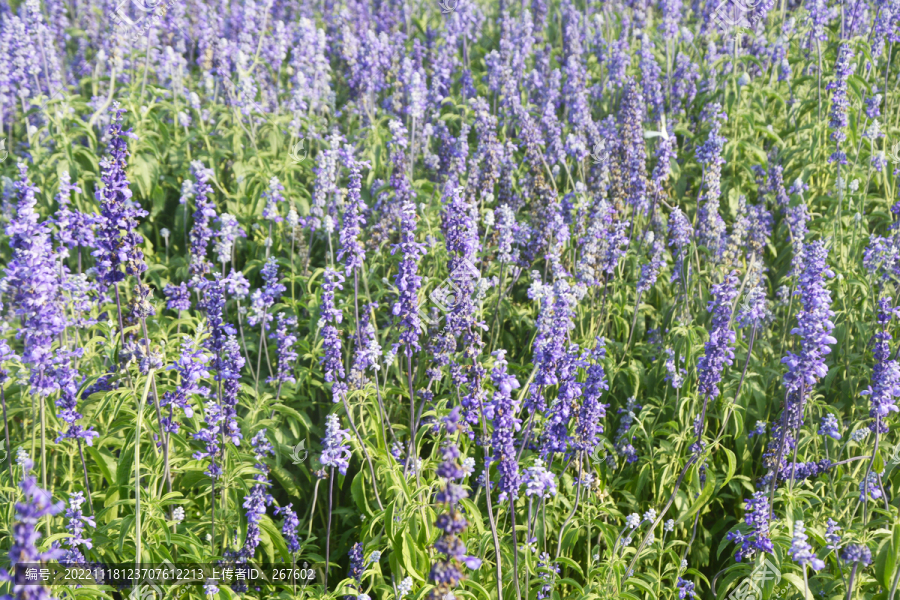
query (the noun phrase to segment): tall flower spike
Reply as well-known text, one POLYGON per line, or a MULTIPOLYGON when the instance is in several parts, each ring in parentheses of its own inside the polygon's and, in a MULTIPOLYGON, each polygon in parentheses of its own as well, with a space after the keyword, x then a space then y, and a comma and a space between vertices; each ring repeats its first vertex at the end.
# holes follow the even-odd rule
POLYGON ((496 359, 492 372, 492 380, 495 388, 491 410, 493 414, 493 430, 492 445, 494 452, 494 462, 498 463, 500 502, 509 497, 513 503, 517 497, 521 483, 521 478, 518 467, 515 434, 520 428, 521 420, 517 418, 519 406, 512 392, 521 386, 517 379, 507 371, 506 351, 501 349, 493 353, 496 359))
POLYGON ((730 532, 727 537, 731 541, 740 544, 740 548, 736 552, 735 559, 739 562, 746 558, 751 558, 757 551, 761 552, 772 553, 774 548, 769 536, 769 504, 767 494, 763 491, 758 491, 750 498, 745 500, 746 506, 745 523, 750 529, 749 534, 745 535, 738 531, 730 532))
POLYGON ((279 387, 284 383, 296 383, 293 373, 293 364, 299 356, 293 347, 297 340, 296 329, 298 319, 285 313, 278 313, 276 320, 276 327, 274 332, 268 336, 276 341, 277 351, 277 366, 275 375, 267 379, 268 383, 278 382, 279 387))
POLYGON ((890 414, 899 410, 896 404, 896 398, 900 396, 900 363, 895 359, 891 358, 890 342, 892 337, 888 330, 888 325, 897 312, 892 306, 891 297, 881 297, 878 304, 877 322, 881 329, 873 336, 874 344, 873 352, 875 361, 870 386, 860 394, 870 397, 870 415, 872 422, 868 425, 873 432, 883 434, 888 432, 889 428, 885 421, 890 414))
POLYGON ((831 334, 835 324, 830 320, 834 313, 830 308, 831 302, 830 292, 825 288, 825 279, 835 276, 826 263, 827 251, 824 242, 817 240, 803 246, 803 272, 799 278, 797 293, 800 297, 801 309, 797 316, 798 326, 791 330, 791 334, 800 334, 800 354, 788 351, 782 361, 789 368, 783 378, 786 395, 784 413, 773 428, 773 438, 763 459, 768 471, 761 481, 762 485, 775 484, 771 478, 787 479, 797 475, 798 468, 807 476, 817 475, 830 466, 830 462, 791 464, 786 463, 786 458, 795 445, 794 432, 803 425, 806 402, 817 382, 827 374, 824 358, 830 351, 830 346, 837 341, 831 334), (776 465, 782 466, 776 474, 776 465))
MULTIPOLYGON (((51 494, 39 487, 34 476, 27 474, 34 466, 28 458, 23 465, 25 474, 19 485, 23 493, 23 499, 15 505, 16 519, 11 532, 12 543, 9 554, 9 560, 13 567, 20 563, 31 564, 60 559, 66 555, 65 549, 57 548, 42 552, 36 546, 42 534, 38 532, 38 522, 45 517, 51 517, 62 511, 65 505, 61 502, 53 502, 51 494)), ((54 600, 49 590, 39 583, 28 581, 27 585, 17 584, 12 587, 13 596, 4 596, 4 599, 29 600, 54 600)))
POLYGON ((348 275, 356 269, 362 269, 365 256, 365 249, 359 238, 366 223, 365 213, 367 209, 361 195, 361 184, 362 180, 361 169, 368 166, 368 163, 357 161, 352 157, 352 147, 347 146, 344 151, 345 159, 348 163, 350 172, 348 190, 347 205, 344 215, 343 224, 340 234, 340 248, 337 254, 337 260, 344 262, 348 275))
POLYGON ((696 159, 703 169, 702 184, 703 191, 699 203, 700 208, 697 216, 699 241, 707 247, 717 257, 722 249, 725 225, 719 213, 719 205, 721 193, 721 172, 725 161, 721 154, 726 140, 721 134, 722 127, 728 116, 717 102, 707 107, 702 116, 703 120, 710 123, 710 130, 707 140, 696 149, 696 159))
POLYGON ((816 556, 807 540, 808 536, 805 533, 805 527, 803 521, 797 520, 794 525, 794 532, 791 547, 789 551, 790 555, 799 565, 804 566, 809 564, 812 569, 816 571, 823 569, 826 564, 816 556))
POLYGON ((855 69, 853 62, 854 54, 848 44, 844 43, 840 47, 835 68, 835 79, 827 85, 827 89, 833 91, 832 105, 829 126, 832 130, 831 138, 836 144, 836 148, 827 161, 841 165, 848 165, 846 153, 841 150, 841 143, 847 139, 845 129, 849 123, 849 114, 850 100, 848 94, 848 79, 855 69))
POLYGON ((332 383, 332 402, 340 402, 341 394, 346 392, 347 384, 343 381, 345 374, 341 345, 340 333, 337 327, 342 321, 343 317, 342 312, 336 307, 335 298, 335 290, 342 289, 344 278, 338 271, 328 268, 325 272, 324 277, 321 312, 319 323, 323 340, 324 353, 320 360, 324 373, 324 378, 326 382, 332 383))
POLYGON ((125 172, 128 154, 126 137, 136 138, 130 131, 123 131, 121 124, 124 111, 116 101, 111 109, 112 119, 108 133, 110 138, 106 156, 100 161, 102 186, 98 186, 96 194, 100 207, 100 215, 96 237, 97 246, 94 252, 99 283, 102 291, 125 279, 126 275, 138 276, 147 270, 142 251, 143 237, 136 231, 139 218, 147 216, 147 212, 134 202, 125 172))
POLYGON ((644 139, 643 119, 645 110, 643 96, 638 86, 633 80, 629 80, 626 85, 625 95, 623 100, 622 133, 624 142, 626 179, 626 202, 632 206, 635 213, 645 214, 649 207, 649 201, 647 197, 647 188, 646 147, 644 139))
POLYGON ((421 277, 418 273, 418 263, 426 253, 425 245, 416 241, 416 207, 410 198, 400 206, 400 243, 393 248, 392 253, 401 250, 401 257, 395 282, 399 291, 399 298, 392 308, 392 313, 398 321, 400 326, 399 345, 404 347, 405 355, 410 356, 422 348, 419 343, 420 330, 422 326, 418 311, 418 292, 421 286, 421 277))
POLYGON ((718 384, 721 380, 724 366, 731 365, 734 357, 733 345, 737 336, 730 327, 733 304, 738 293, 739 279, 735 270, 724 278, 722 282, 713 286, 711 292, 712 298, 709 302, 707 309, 712 315, 712 324, 709 341, 705 345, 704 355, 698 360, 698 393, 707 400, 716 398, 719 393, 718 384))
POLYGON ((274 511, 276 515, 283 515, 282 534, 285 540, 289 552, 293 554, 299 551, 300 547, 300 542, 297 533, 300 523, 295 512, 292 509, 292 503, 284 507, 276 507, 274 511))
POLYGON ((213 269, 207 257, 208 245, 215 235, 210 226, 216 216, 215 204, 210 197, 214 190, 208 181, 214 177, 214 170, 206 168, 201 161, 192 161, 191 166, 192 176, 196 182, 194 186, 195 200, 195 211, 193 215, 193 225, 190 232, 190 273, 195 284, 213 269))
POLYGON ((477 570, 481 564, 481 559, 467 554, 466 544, 458 537, 468 526, 467 520, 458 507, 460 501, 468 496, 466 490, 456 482, 467 476, 459 464, 460 452, 455 444, 449 442, 439 450, 442 460, 437 470, 437 475, 446 481, 444 486, 435 496, 435 501, 446 506, 447 512, 440 514, 434 524, 443 532, 434 545, 435 550, 444 555, 433 563, 428 579, 436 586, 428 596, 429 600, 441 600, 452 594, 452 589, 456 587, 463 577, 462 566, 477 570))
POLYGON ((323 467, 336 468, 340 474, 345 475, 348 467, 351 454, 350 448, 347 442, 349 438, 348 430, 341 429, 338 415, 334 414, 330 414, 326 419, 326 432, 325 436, 322 440, 323 449, 320 457, 320 462, 323 467))
POLYGON ((49 372, 53 368, 52 345, 65 329, 67 321, 63 312, 59 290, 57 269, 51 245, 49 228, 46 223, 40 223, 36 208, 36 194, 39 190, 29 182, 26 165, 19 163, 20 178, 15 184, 17 199, 17 213, 6 229, 12 254, 12 258, 6 267, 3 285, 12 308, 19 319, 20 327, 17 333, 18 338, 24 338, 24 347, 21 357, 29 369, 29 381, 32 392, 46 397, 58 388, 58 384, 49 372))

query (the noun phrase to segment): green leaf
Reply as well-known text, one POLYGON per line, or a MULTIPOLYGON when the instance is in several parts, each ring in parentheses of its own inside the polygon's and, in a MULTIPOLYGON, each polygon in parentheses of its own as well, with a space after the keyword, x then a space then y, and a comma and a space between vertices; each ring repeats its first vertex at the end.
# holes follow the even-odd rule
POLYGON ((803 578, 793 573, 783 573, 782 577, 794 586, 805 600, 814 600, 813 594, 806 589, 803 578))
POLYGON ((731 480, 735 473, 736 469, 736 458, 734 453, 730 450, 726 448, 722 448, 726 455, 728 462, 728 466, 727 470, 726 477, 722 484, 722 489, 731 480))

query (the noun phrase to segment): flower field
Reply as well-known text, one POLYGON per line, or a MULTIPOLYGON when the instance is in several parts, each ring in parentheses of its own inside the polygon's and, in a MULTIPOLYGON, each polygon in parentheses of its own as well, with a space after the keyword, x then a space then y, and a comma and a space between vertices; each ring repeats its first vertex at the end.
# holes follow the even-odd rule
POLYGON ((900 4, 895 0, 605 0, 314 0, 3 0, 0 4, 0 300, 0 598, 461 600, 771 598, 896 600, 900 575, 900 447, 896 401, 900 398, 900 193, 900 4))

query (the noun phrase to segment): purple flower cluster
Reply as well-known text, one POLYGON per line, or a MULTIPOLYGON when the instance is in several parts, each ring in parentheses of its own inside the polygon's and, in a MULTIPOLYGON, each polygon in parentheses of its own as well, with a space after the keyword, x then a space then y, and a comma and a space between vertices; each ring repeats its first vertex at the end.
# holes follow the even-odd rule
POLYGON ((285 219, 279 214, 278 204, 284 200, 283 192, 286 191, 284 187, 275 175, 270 179, 268 190, 263 193, 265 204, 262 213, 262 218, 278 224, 285 219))
POLYGON ((416 241, 416 209, 412 199, 408 199, 400 205, 400 243, 392 248, 392 254, 400 248, 401 258, 395 283, 399 291, 399 298, 392 308, 392 314, 398 321, 400 327, 399 344, 404 346, 406 355, 410 356, 422 348, 418 342, 421 326, 418 303, 418 292, 421 285, 421 277, 418 273, 418 261, 427 254, 425 245, 416 241))
POLYGON ((52 346, 55 340, 67 327, 59 295, 58 277, 47 224, 40 222, 36 209, 36 194, 39 190, 30 183, 25 165, 21 163, 17 166, 21 177, 15 184, 17 196, 17 213, 6 229, 12 254, 12 258, 6 267, 3 283, 11 306, 21 322, 16 338, 25 339, 21 359, 30 369, 29 381, 32 393, 47 397, 60 386, 50 372, 53 368, 52 346))
POLYGON ((166 392, 160 400, 160 407, 169 407, 169 414, 162 419, 166 432, 179 432, 179 423, 173 419, 173 406, 181 408, 186 418, 190 420, 193 416, 192 396, 198 396, 206 399, 210 394, 210 389, 201 384, 202 380, 207 379, 210 375, 207 369, 207 364, 210 358, 199 345, 197 341, 189 336, 183 336, 180 358, 170 368, 176 370, 180 376, 180 382, 174 391, 166 392))
POLYGON ((277 515, 283 515, 283 524, 281 530, 286 542, 288 550, 292 555, 300 550, 300 542, 297 533, 300 523, 295 512, 292 509, 292 503, 290 503, 283 507, 276 507, 273 512, 277 515))
POLYGON ((696 149, 696 159, 703 169, 702 184, 702 192, 699 202, 698 224, 697 233, 699 241, 717 256, 720 251, 725 225, 719 213, 719 204, 721 193, 721 172, 725 161, 721 154, 727 140, 721 135, 721 130, 728 116, 717 102, 707 106, 701 118, 711 126, 707 140, 696 149))
POLYGON ((847 139, 845 129, 849 123, 849 112, 850 102, 848 94, 848 79, 855 70, 855 66, 852 62, 855 54, 846 42, 840 47, 835 68, 835 79, 827 85, 827 89, 833 91, 832 105, 829 126, 832 130, 831 138, 836 144, 836 148, 829 158, 829 163, 848 164, 846 153, 841 150, 841 143, 847 139))
POLYGON ((297 383, 293 373, 293 364, 299 356, 293 347, 297 340, 296 330, 297 324, 296 318, 285 313, 278 313, 276 317, 276 327, 274 331, 269 337, 276 341, 277 353, 277 362, 276 373, 267 379, 268 383, 278 382, 279 387, 284 383, 297 383))
POLYGON ((698 360, 698 392, 706 401, 717 398, 719 392, 718 385, 721 380, 725 365, 731 365, 734 357, 734 344, 737 334, 730 328, 733 303, 738 294, 739 279, 736 271, 732 271, 729 275, 725 276, 722 282, 712 286, 711 294, 712 298, 708 303, 707 311, 713 314, 709 340, 705 345, 704 355, 698 360))
POLYGON ((348 430, 341 429, 339 418, 336 414, 330 414, 327 418, 325 437, 322 440, 323 449, 320 457, 320 462, 323 467, 336 468, 343 475, 345 475, 348 467, 351 454, 350 448, 347 442, 349 438, 348 430))
POLYGON ((489 411, 493 416, 493 430, 492 443, 494 458, 500 477, 499 485, 500 493, 499 499, 503 501, 508 497, 512 503, 517 498, 521 484, 515 441, 515 435, 521 426, 521 420, 517 418, 519 410, 519 404, 513 396, 513 392, 520 387, 518 380, 507 372, 506 350, 499 350, 493 353, 495 361, 491 376, 494 386, 493 400, 489 411))
POLYGON ((257 461, 255 467, 261 472, 254 476, 255 483, 248 494, 244 499, 243 506, 246 510, 247 526, 247 533, 244 545, 239 554, 243 558, 248 560, 252 558, 260 542, 260 525, 269 505, 273 504, 274 500, 267 490, 269 485, 268 476, 268 467, 263 461, 266 456, 273 454, 273 449, 266 437, 266 429, 262 429, 252 438, 251 443, 257 461))
POLYGON ((332 269, 326 269, 324 277, 322 300, 319 323, 323 340, 324 353, 320 360, 324 373, 324 378, 326 382, 332 383, 332 399, 334 403, 340 401, 342 393, 346 392, 347 388, 346 383, 342 381, 345 375, 341 346, 340 331, 336 328, 342 321, 343 317, 342 313, 335 305, 335 290, 341 289, 344 278, 339 272, 332 269))
POLYGON ((769 535, 769 505, 768 498, 765 492, 759 491, 754 493, 752 497, 745 500, 746 506, 745 523, 750 529, 749 534, 744 534, 739 531, 730 532, 727 536, 728 540, 741 545, 735 555, 735 559, 739 562, 746 558, 751 558, 757 551, 771 553, 775 550, 769 535))
POLYGON ((215 234, 211 228, 212 223, 216 217, 216 210, 214 202, 210 197, 213 193, 213 189, 209 182, 214 176, 213 170, 206 168, 201 161, 192 161, 191 166, 192 175, 196 183, 193 187, 195 195, 195 211, 193 215, 193 225, 190 232, 190 244, 189 248, 190 260, 190 273, 195 284, 212 270, 212 266, 207 257, 208 246, 215 234))
POLYGON ((859 394, 870 397, 870 416, 873 420, 869 427, 873 432, 884 434, 890 430, 884 420, 892 413, 899 410, 896 404, 896 398, 900 396, 900 364, 891 354, 890 341, 892 337, 888 330, 888 326, 898 311, 892 305, 890 297, 881 297, 878 303, 878 311, 876 321, 880 327, 873 337, 874 345, 873 351, 875 362, 873 368, 870 386, 859 394))
POLYGON ((272 315, 268 311, 281 297, 287 288, 279 280, 277 260, 273 256, 266 261, 260 273, 264 282, 263 288, 255 289, 251 296, 250 314, 247 321, 252 327, 260 323, 262 328, 267 330, 269 327, 268 323, 272 320, 272 315))
POLYGON ((463 513, 459 508, 459 502, 469 495, 457 481, 465 478, 465 472, 461 467, 458 460, 460 455, 457 445, 448 441, 440 450, 442 461, 437 470, 437 475, 446 481, 443 488, 435 495, 435 502, 445 505, 447 512, 438 515, 435 526, 443 532, 434 545, 435 550, 444 555, 433 563, 429 576, 429 579, 435 587, 428 596, 429 600, 440 600, 449 595, 463 577, 462 566, 475 570, 481 566, 481 559, 467 554, 466 543, 458 537, 467 527, 468 523, 463 513))
POLYGON ((637 452, 631 443, 632 439, 629 435, 630 430, 636 418, 636 414, 642 407, 636 403, 636 399, 632 397, 627 400, 626 407, 618 409, 618 412, 623 415, 620 421, 615 444, 617 453, 621 456, 625 457, 627 463, 631 463, 637 461, 638 457, 637 452))
POLYGON ((345 152, 350 172, 347 202, 340 234, 340 248, 337 254, 337 259, 344 262, 348 274, 356 270, 362 269, 365 256, 365 249, 359 238, 366 223, 365 213, 367 208, 361 196, 361 169, 368 166, 367 163, 354 160, 349 149, 345 152))
POLYGON ((96 249, 94 253, 101 291, 125 279, 126 275, 139 276, 147 269, 141 247, 145 239, 137 232, 138 219, 147 216, 147 212, 134 202, 126 174, 128 151, 125 137, 135 137, 130 130, 124 132, 121 126, 122 116, 125 111, 115 102, 111 111, 112 117, 108 134, 110 139, 107 150, 108 155, 100 161, 102 186, 97 188, 96 197, 101 210, 96 233, 96 249))
MULTIPOLYGON (((45 517, 51 517, 62 511, 65 505, 61 502, 54 503, 50 493, 39 487, 34 476, 25 475, 19 485, 23 493, 23 499, 15 504, 16 520, 12 527, 11 535, 12 543, 9 553, 9 561, 14 568, 19 563, 33 564, 54 560, 59 560, 65 557, 66 551, 56 547, 42 553, 37 546, 37 542, 42 536, 37 527, 40 520, 45 517)), ((3 600, 54 600, 50 594, 49 589, 38 583, 29 582, 25 584, 18 583, 12 586, 13 595, 4 596, 3 600)), ((24 468, 26 473, 34 466, 29 459, 25 461, 24 468)), ((10 579, 4 570, 0 574, 5 579, 10 579)))
POLYGON ((190 310, 191 304, 190 296, 191 290, 185 282, 179 285, 167 284, 163 291, 167 299, 167 309, 177 311, 185 311, 190 310))
POLYGON ((94 236, 94 229, 97 219, 96 215, 70 209, 72 193, 82 193, 81 187, 71 184, 71 178, 68 171, 64 171, 60 176, 59 190, 56 198, 58 207, 54 221, 57 229, 57 242, 70 248, 80 247, 85 248, 93 248, 95 243, 94 236))
POLYGON ((799 565, 804 566, 808 564, 814 571, 822 570, 825 566, 825 562, 818 558, 807 541, 808 537, 805 533, 805 527, 803 521, 797 520, 794 525, 794 530, 791 547, 789 551, 790 555, 799 565))
POLYGON ((825 279, 835 275, 826 264, 827 250, 823 241, 814 241, 804 246, 804 270, 799 279, 798 286, 801 308, 797 318, 799 324, 790 332, 801 336, 801 349, 799 354, 788 351, 782 361, 789 368, 783 379, 788 392, 787 409, 788 413, 786 421, 789 429, 797 429, 802 425, 805 402, 817 380, 828 374, 823 358, 830 353, 830 346, 837 341, 831 334, 834 325, 830 318, 835 314, 830 308, 831 302, 830 292, 825 288, 825 279))

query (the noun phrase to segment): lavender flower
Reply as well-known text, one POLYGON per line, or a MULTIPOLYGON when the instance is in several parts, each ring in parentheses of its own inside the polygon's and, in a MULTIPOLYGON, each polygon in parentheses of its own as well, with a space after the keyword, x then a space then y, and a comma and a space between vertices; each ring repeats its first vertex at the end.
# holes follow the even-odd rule
POLYGON ((240 557, 244 559, 251 559, 260 542, 260 524, 266 513, 267 506, 274 502, 273 497, 266 491, 269 484, 268 477, 268 467, 262 460, 268 455, 273 454, 273 450, 265 435, 267 429, 262 429, 252 438, 251 443, 256 459, 255 467, 261 472, 253 477, 256 482, 251 489, 250 493, 244 498, 243 506, 246 510, 247 526, 247 534, 243 548, 239 552, 240 557))
POLYGON ((830 550, 837 551, 841 544, 841 535, 838 533, 841 529, 837 522, 830 518, 827 521, 825 539, 827 543, 826 547, 830 550))
POLYGON ((345 150, 346 158, 350 171, 350 178, 348 189, 347 207, 344 214, 343 226, 340 235, 340 248, 337 254, 337 259, 344 262, 348 274, 354 270, 362 268, 365 257, 365 250, 359 238, 363 228, 366 224, 365 213, 367 208, 360 194, 362 177, 360 168, 368 166, 368 163, 360 162, 353 159, 349 147, 345 150))
POLYGON ((575 439, 573 445, 577 450, 581 450, 589 454, 593 452, 599 443, 599 437, 604 431, 602 423, 606 416, 606 410, 609 405, 598 402, 603 393, 609 389, 605 371, 602 362, 606 355, 605 340, 599 336, 593 349, 584 358, 586 377, 582 387, 583 399, 581 405, 577 410, 576 417, 575 439))
POLYGON ((338 416, 334 414, 329 414, 326 420, 326 433, 322 441, 323 448, 320 459, 320 463, 325 467, 337 468, 342 475, 346 475, 346 471, 349 465, 349 461, 351 454, 349 446, 346 442, 349 440, 349 435, 347 430, 340 429, 340 424, 338 416))
POLYGON ((877 500, 883 496, 879 484, 878 477, 875 472, 870 471, 864 479, 860 482, 859 487, 860 492, 859 501, 864 503, 869 497, 873 500, 877 500))
POLYGON ((717 102, 707 106, 702 115, 702 119, 710 124, 710 132, 706 141, 696 149, 696 159, 703 169, 702 184, 703 191, 699 200, 698 227, 698 239, 717 256, 721 248, 725 225, 719 213, 719 202, 721 194, 721 171, 725 161, 721 156, 726 140, 721 134, 722 127, 728 116, 717 102))
POLYGON ((493 414, 493 430, 492 445, 494 452, 494 462, 498 463, 498 471, 500 475, 499 491, 499 501, 509 498, 512 503, 518 496, 521 480, 518 467, 515 434, 520 428, 521 420, 517 418, 519 406, 513 395, 513 391, 519 388, 520 384, 515 377, 507 372, 506 351, 501 349, 494 352, 495 362, 492 372, 492 380, 495 388, 491 410, 493 414))
POLYGON ((180 358, 170 367, 178 372, 181 378, 180 382, 174 391, 166 392, 160 400, 160 408, 169 406, 168 416, 163 417, 162 422, 168 432, 179 432, 179 425, 173 418, 172 406, 176 406, 182 409, 186 418, 190 420, 193 416, 193 408, 191 402, 193 396, 204 398, 210 396, 210 389, 200 382, 210 376, 206 366, 210 356, 200 348, 198 341, 188 336, 183 336, 180 358))
POLYGON ((357 541, 352 547, 348 554, 350 560, 348 578, 354 581, 352 584, 357 592, 361 591, 362 580, 362 576, 365 568, 364 563, 363 545, 357 541))
POLYGON ((673 252, 675 261, 672 274, 670 281, 674 281, 679 278, 682 282, 682 287, 686 289, 686 274, 684 270, 684 261, 687 256, 687 248, 690 243, 693 236, 693 229, 690 222, 681 210, 677 207, 675 207, 669 217, 668 229, 669 239, 669 246, 674 248, 673 252))
POLYGON ((275 374, 267 379, 268 383, 278 382, 279 387, 284 383, 296 383, 296 380, 292 374, 293 370, 293 364, 299 356, 293 347, 297 340, 296 330, 297 324, 297 319, 284 313, 278 313, 276 320, 277 321, 275 330, 269 337, 276 341, 277 351, 277 365, 275 374))
POLYGON ((421 278, 418 274, 418 262, 426 253, 425 245, 415 241, 416 223, 415 205, 409 198, 400 208, 400 223, 401 233, 400 243, 392 248, 392 253, 401 250, 401 257, 395 282, 399 290, 399 298, 392 308, 392 315, 398 319, 400 327, 399 345, 404 346, 406 355, 410 356, 421 348, 418 340, 421 326, 418 310, 418 291, 421 286, 421 278))
POLYGON ((785 386, 789 391, 788 414, 788 427, 795 429, 802 425, 803 413, 806 398, 817 380, 827 375, 827 369, 824 363, 824 356, 830 353, 830 345, 836 343, 836 339, 830 335, 835 325, 830 320, 834 313, 830 308, 830 293, 824 286, 825 278, 835 276, 826 263, 827 251, 822 241, 816 241, 804 246, 804 271, 801 275, 798 285, 801 302, 801 311, 798 315, 798 326, 790 332, 801 336, 801 351, 799 355, 789 352, 782 362, 788 365, 789 372, 784 376, 785 386))
POLYGON ((826 565, 822 560, 818 558, 807 541, 808 537, 805 533, 805 529, 803 521, 797 520, 794 525, 794 532, 792 540, 792 544, 789 552, 791 556, 799 565, 804 566, 809 564, 812 569, 816 571, 823 569, 826 565))
POLYGON ((194 222, 190 232, 190 271, 193 281, 197 282, 205 275, 210 272, 212 266, 207 258, 208 243, 215 237, 210 225, 216 217, 215 203, 209 198, 213 191, 209 180, 214 178, 214 171, 205 167, 201 161, 192 161, 191 166, 192 176, 196 182, 194 186, 195 194, 195 211, 193 215, 194 222))
POLYGON ((822 417, 820 426, 818 430, 819 435, 827 436, 837 440, 841 440, 840 425, 836 417, 832 413, 828 413, 822 417))
POLYGON ((870 386, 860 394, 864 396, 870 396, 871 409, 870 416, 873 420, 869 427, 875 433, 886 433, 890 430, 884 420, 892 413, 900 410, 896 405, 896 398, 900 396, 900 363, 891 357, 890 341, 892 337, 888 330, 888 325, 897 312, 892 306, 890 297, 881 297, 878 304, 877 322, 880 328, 873 337, 875 362, 870 386))
POLYGON ((96 195, 101 211, 96 234, 96 249, 94 253, 101 291, 125 279, 126 275, 138 276, 147 269, 140 246, 144 243, 143 237, 136 231, 139 218, 147 216, 147 212, 134 203, 125 172, 128 153, 125 137, 135 137, 130 130, 124 132, 121 127, 122 115, 125 111, 115 101, 111 110, 112 119, 108 133, 110 140, 107 150, 108 155, 100 161, 102 186, 98 187, 96 195))
POLYGON ((17 337, 24 338, 24 348, 20 358, 30 369, 29 382, 33 393, 46 397, 59 386, 49 372, 52 367, 52 347, 55 340, 65 330, 66 322, 59 296, 58 278, 47 224, 38 222, 38 215, 35 209, 37 188, 31 185, 25 165, 19 163, 20 178, 15 184, 18 201, 16 217, 10 222, 6 229, 13 257, 7 265, 3 284, 10 299, 10 303, 20 321, 17 337))
POLYGON ((733 300, 737 297, 739 280, 736 271, 732 271, 721 283, 712 286, 711 294, 712 298, 708 304, 707 310, 712 313, 712 323, 709 340, 705 345, 704 355, 698 360, 698 393, 707 400, 716 398, 719 393, 718 385, 721 380, 723 370, 725 365, 731 365, 734 357, 733 345, 736 338, 734 331, 730 329, 733 300))
POLYGON ((277 259, 270 257, 262 268, 261 273, 264 283, 263 287, 254 291, 251 297, 251 311, 247 322, 252 326, 260 324, 264 329, 268 329, 268 324, 272 319, 272 315, 267 312, 280 298, 286 288, 279 280, 277 259))
POLYGON ((537 457, 535 457, 533 466, 524 469, 525 491, 525 495, 529 497, 534 496, 541 498, 545 498, 556 495, 557 491, 557 486, 554 474, 546 469, 543 460, 537 457))
POLYGON ((752 557, 757 551, 771 553, 773 552, 773 546, 769 536, 769 505, 768 498, 765 492, 759 491, 754 493, 752 497, 745 500, 746 505, 745 522, 750 529, 749 535, 745 535, 738 531, 731 532, 727 535, 728 540, 738 543, 741 547, 736 552, 735 559, 739 562, 746 558, 752 557))
POLYGON ((233 215, 226 212, 219 215, 216 221, 220 227, 213 245, 219 263, 223 265, 230 261, 233 251, 234 245, 238 237, 246 237, 246 233, 233 215))
POLYGON ((458 536, 466 529, 468 524, 457 504, 469 495, 455 480, 463 479, 465 475, 458 462, 460 454, 456 444, 448 443, 441 448, 442 463, 438 467, 437 475, 446 479, 445 487, 435 495, 435 501, 446 506, 447 512, 440 514, 434 524, 443 532, 434 545, 435 550, 444 555, 433 563, 428 579, 436 586, 429 595, 429 600, 439 600, 449 595, 463 577, 462 566, 477 570, 481 565, 481 559, 467 554, 466 544, 458 536))
POLYGON ((627 400, 626 408, 620 408, 618 412, 623 415, 620 421, 616 439, 616 450, 618 454, 625 457, 628 463, 635 462, 638 458, 637 453, 631 443, 631 439, 628 434, 635 419, 635 413, 639 411, 642 407, 636 403, 636 399, 632 397, 627 400))
POLYGON ((868 566, 871 562, 872 558, 870 549, 867 546, 859 544, 849 544, 841 553, 841 557, 844 562, 849 563, 860 563, 864 566, 868 566))
POLYGON ((71 184, 71 179, 68 171, 64 171, 60 176, 59 190, 57 197, 58 208, 54 219, 57 229, 57 239, 60 244, 73 248, 77 247, 90 248, 94 246, 94 231, 95 215, 70 209, 72 192, 82 193, 81 187, 71 184))
POLYGON ((643 121, 644 109, 644 98, 634 81, 630 80, 626 84, 626 88, 623 102, 622 115, 623 143, 625 151, 626 189, 626 202, 631 205, 636 213, 645 214, 650 206, 647 196, 646 149, 644 139, 643 121))
POLYGON ((69 506, 66 512, 67 523, 66 529, 70 536, 63 541, 67 547, 66 554, 59 562, 67 565, 84 564, 86 560, 80 548, 93 549, 92 540, 84 536, 85 526, 96 527, 95 520, 91 517, 84 516, 81 510, 81 506, 84 502, 84 494, 80 492, 73 492, 69 497, 69 506))
MULTIPOLYGON (((37 543, 42 535, 36 528, 41 518, 54 516, 63 510, 64 506, 62 502, 53 503, 51 494, 39 487, 34 476, 25 475, 19 486, 22 490, 24 498, 15 505, 16 519, 11 532, 12 543, 9 555, 10 562, 14 566, 21 563, 29 564, 61 559, 66 555, 65 551, 59 548, 49 550, 43 553, 38 550, 37 543)), ((17 584, 12 586, 13 596, 5 596, 6 599, 27 600, 53 600, 48 589, 41 585, 30 582, 26 585, 17 584)), ((30 460, 26 460, 24 468, 26 474, 34 466, 30 460)))
POLYGON ((178 285, 167 284, 164 289, 164 293, 167 299, 167 307, 169 310, 182 311, 190 310, 191 305, 190 294, 190 290, 186 283, 182 283, 178 285))
POLYGON ((685 598, 693 598, 697 596, 694 583, 679 577, 678 579, 677 586, 679 599, 682 600, 685 598))
POLYGON ((283 218, 279 213, 278 204, 284 200, 283 193, 285 189, 276 176, 270 178, 268 190, 263 195, 265 203, 262 213, 262 218, 276 223, 283 222, 283 218))
POLYGON ((849 78, 856 68, 852 62, 855 54, 846 43, 840 47, 835 68, 835 79, 827 85, 827 90, 833 90, 832 106, 830 114, 830 121, 829 126, 832 130, 831 139, 836 142, 835 152, 829 157, 828 162, 843 165, 848 164, 846 153, 841 150, 841 143, 847 139, 845 129, 849 123, 848 113, 850 104, 847 87, 849 78))
POLYGON ((648 291, 655 283, 660 271, 666 264, 664 252, 664 245, 660 239, 654 239, 652 231, 648 235, 651 241, 650 258, 649 262, 642 264, 640 276, 636 288, 638 294, 648 291))
POLYGON ((323 368, 325 381, 332 384, 332 396, 333 402, 339 402, 342 393, 346 391, 347 387, 343 381, 345 374, 341 349, 340 333, 336 326, 342 322, 342 312, 336 307, 334 293, 336 289, 341 289, 344 278, 340 273, 329 268, 325 271, 323 287, 322 304, 319 322, 323 339, 324 354, 320 359, 323 368))

